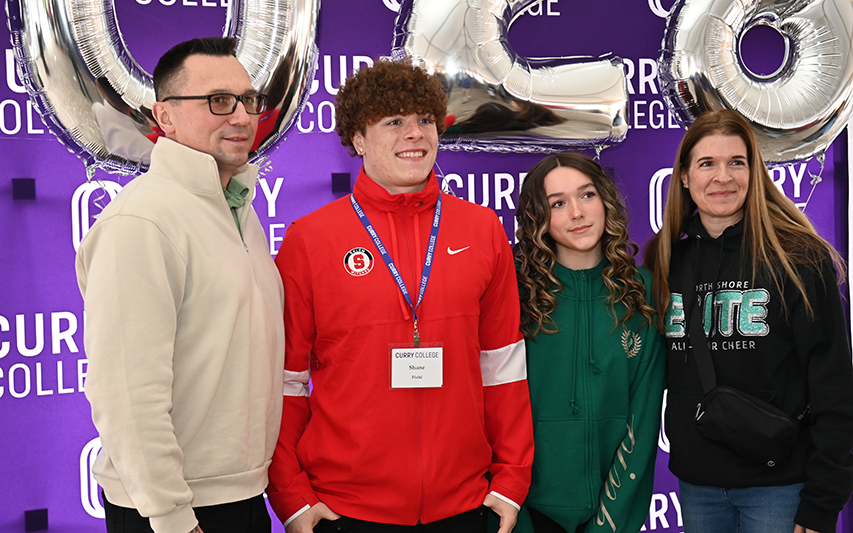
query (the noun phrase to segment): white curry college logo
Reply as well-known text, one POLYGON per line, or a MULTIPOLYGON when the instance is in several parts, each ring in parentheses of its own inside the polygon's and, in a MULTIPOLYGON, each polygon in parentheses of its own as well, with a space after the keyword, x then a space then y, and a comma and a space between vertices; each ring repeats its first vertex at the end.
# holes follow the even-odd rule
POLYGON ((99 499, 98 495, 100 491, 92 472, 96 459, 101 448, 100 438, 96 437, 87 443, 82 450, 80 457, 80 486, 81 502, 85 510, 90 516, 103 519, 105 516, 105 511, 99 499))
POLYGON ((384 5, 390 10, 395 12, 399 12, 401 5, 401 4, 400 0, 383 0, 384 5))
POLYGON ((346 253, 343 263, 346 270, 350 275, 358 277, 368 274, 372 269, 374 265, 374 259, 371 253, 365 248, 358 247, 352 249, 346 253))

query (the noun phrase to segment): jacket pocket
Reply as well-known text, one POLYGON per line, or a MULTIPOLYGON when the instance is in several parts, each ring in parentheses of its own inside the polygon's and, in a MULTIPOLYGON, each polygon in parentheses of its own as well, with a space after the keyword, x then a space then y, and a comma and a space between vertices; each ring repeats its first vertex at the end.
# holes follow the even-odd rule
POLYGON ((592 509, 599 495, 593 492, 590 475, 598 473, 596 468, 592 468, 590 456, 592 452, 586 427, 585 420, 538 420, 534 427, 535 453, 532 474, 532 483, 527 501, 536 508, 585 509, 592 509))

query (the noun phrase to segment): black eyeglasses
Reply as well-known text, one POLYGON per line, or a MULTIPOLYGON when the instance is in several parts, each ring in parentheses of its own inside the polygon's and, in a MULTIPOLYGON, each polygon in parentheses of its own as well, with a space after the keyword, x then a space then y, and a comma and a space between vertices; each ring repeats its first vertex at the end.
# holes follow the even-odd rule
POLYGON ((243 95, 237 95, 225 93, 218 93, 204 96, 173 96, 165 98, 161 101, 165 102, 171 100, 198 100, 205 99, 208 101, 210 112, 215 115, 229 115, 236 111, 238 102, 242 102, 244 106, 246 113, 252 115, 260 115, 265 109, 266 105, 267 95, 259 93, 255 93, 243 95))

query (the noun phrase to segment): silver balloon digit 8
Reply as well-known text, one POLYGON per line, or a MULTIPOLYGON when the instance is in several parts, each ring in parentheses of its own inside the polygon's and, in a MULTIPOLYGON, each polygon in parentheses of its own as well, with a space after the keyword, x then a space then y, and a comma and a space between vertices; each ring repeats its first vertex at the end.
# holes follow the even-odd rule
POLYGON ((491 151, 559 151, 571 146, 599 148, 622 141, 627 133, 627 108, 628 96, 626 79, 620 58, 557 58, 536 61, 518 56, 510 46, 507 35, 511 23, 528 8, 542 0, 407 0, 402 3, 396 23, 393 53, 395 58, 409 57, 439 76, 445 84, 448 96, 448 129, 440 141, 443 148, 491 151))
POLYGON ((659 79, 666 102, 684 126, 689 126, 697 116, 706 111, 727 108, 740 112, 754 127, 765 161, 773 165, 805 160, 823 152, 847 124, 853 103, 853 59, 850 29, 853 25, 853 4, 848 0, 832 0, 765 2, 754 0, 679 0, 670 12, 659 65, 659 79), (786 44, 782 66, 770 76, 759 76, 751 73, 743 61, 740 45, 744 35, 756 25, 770 26, 780 33, 786 44))
MULTIPOLYGON (((7 0, 9 27, 19 75, 43 119, 53 134, 85 163, 90 178, 96 168, 122 174, 138 174, 147 168, 153 143, 146 136, 154 123, 149 113, 155 97, 150 76, 135 62, 124 46, 116 21, 113 0, 7 0)), ((238 38, 238 58, 246 67, 256 88, 270 95, 266 127, 259 129, 260 138, 252 159, 257 160, 274 147, 295 121, 308 93, 307 89, 314 75, 317 54, 315 40, 319 0, 231 0, 228 10, 227 35, 238 38)))

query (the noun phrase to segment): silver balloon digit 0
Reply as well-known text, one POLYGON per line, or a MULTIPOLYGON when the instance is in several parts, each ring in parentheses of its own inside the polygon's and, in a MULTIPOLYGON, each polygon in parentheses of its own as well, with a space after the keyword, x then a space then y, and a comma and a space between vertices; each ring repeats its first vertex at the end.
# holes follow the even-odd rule
POLYGON ((679 0, 670 12, 659 62, 659 79, 665 99, 683 126, 688 126, 701 114, 710 110, 726 108, 738 111, 750 122, 758 138, 764 159, 772 166, 810 159, 813 155, 821 155, 849 121, 853 99, 853 55, 851 51, 853 20, 853 3, 849 0, 792 0, 772 2, 768 0, 679 0), (756 75, 743 62, 741 46, 744 35, 756 25, 770 26, 780 33, 785 43, 785 55, 779 68, 770 75, 756 75))
POLYGON ((254 86, 260 91, 268 95, 268 112, 261 117, 258 133, 260 143, 253 160, 258 160, 273 149, 294 124, 310 94, 310 88, 317 66, 316 29, 321 0, 231 0, 225 34, 239 37, 237 56, 248 70, 254 86))
MULTIPOLYGON (((116 19, 113 0, 6 0, 8 24, 19 76, 41 116, 52 133, 83 161, 90 179, 96 168, 122 174, 138 174, 147 169, 153 142, 147 136, 155 125, 149 113, 155 97, 150 75, 139 66, 125 47, 116 19)), ((257 90, 270 94, 270 112, 262 118, 268 121, 258 134, 264 136, 252 158, 257 161, 273 148, 293 124, 307 96, 307 89, 314 74, 317 53, 315 39, 319 0, 230 0, 225 34, 238 38, 238 58, 246 67, 257 90)))
POLYGON ((448 129, 441 139, 442 148, 491 151, 559 151, 571 147, 601 147, 622 141, 627 133, 627 84, 621 60, 615 57, 597 58, 587 57, 523 58, 514 52, 507 38, 509 26, 528 9, 542 0, 406 0, 401 5, 396 23, 393 50, 394 58, 409 57, 443 79, 448 95, 448 129))

